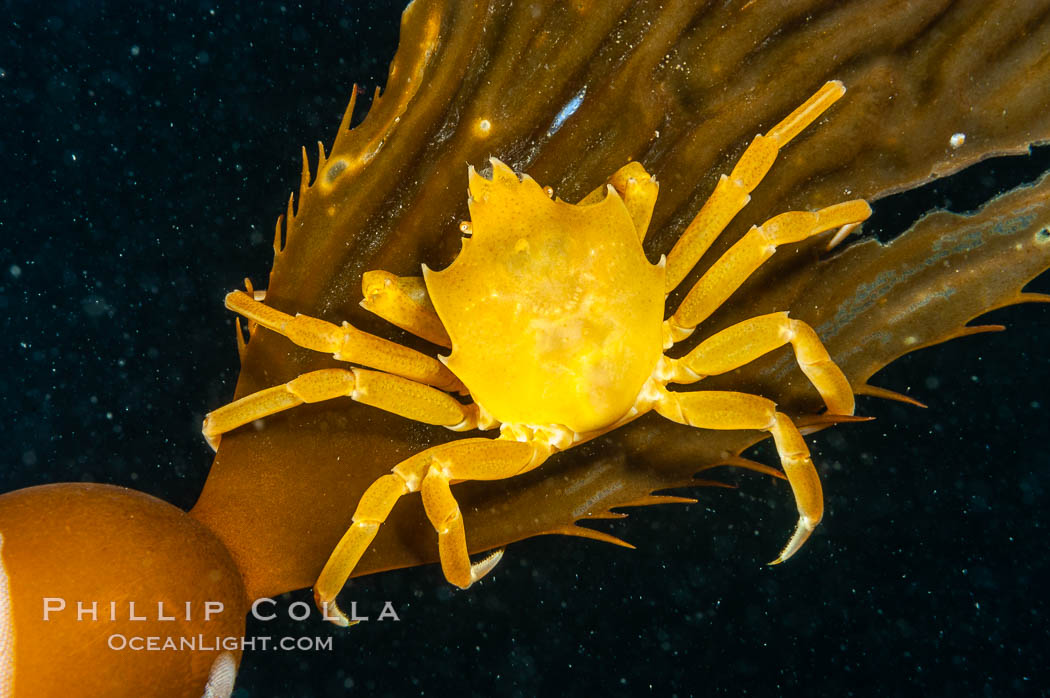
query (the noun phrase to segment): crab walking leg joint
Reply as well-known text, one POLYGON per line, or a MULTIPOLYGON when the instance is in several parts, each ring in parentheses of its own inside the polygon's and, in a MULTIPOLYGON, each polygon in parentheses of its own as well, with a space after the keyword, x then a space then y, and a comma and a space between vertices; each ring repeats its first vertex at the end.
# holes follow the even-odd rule
POLYGON ((222 434, 248 423, 302 404, 344 397, 423 423, 442 426, 458 431, 477 428, 477 407, 472 404, 463 404, 437 389, 397 376, 369 370, 355 369, 324 369, 304 374, 284 384, 253 393, 208 414, 205 418, 202 430, 207 441, 216 451, 222 434))
POLYGON ((791 344, 798 364, 825 402, 829 413, 847 415, 854 414, 855 400, 849 381, 833 361, 814 330, 807 323, 789 318, 786 311, 752 318, 731 326, 706 339, 681 359, 670 359, 671 375, 669 382, 683 384, 696 382, 707 376, 722 374, 745 365, 786 344, 791 344))
POLYGON ((457 378, 436 359, 396 343, 359 330, 346 323, 340 326, 312 317, 299 314, 292 316, 260 303, 243 291, 234 291, 226 296, 226 307, 257 323, 286 337, 296 345, 319 352, 332 354, 337 360, 364 365, 445 390, 462 391, 463 387, 457 378))
POLYGON ((699 428, 721 430, 756 429, 770 432, 774 439, 781 463, 793 492, 799 514, 799 519, 795 531, 778 557, 771 564, 778 564, 789 558, 803 545, 823 516, 823 499, 821 483, 802 435, 787 416, 776 411, 775 404, 770 400, 750 394, 724 391, 707 391, 679 393, 665 391, 654 406, 656 412, 673 421, 699 428))
POLYGON ((598 187, 577 203, 577 205, 589 205, 601 201, 609 192, 610 185, 623 202, 631 218, 640 241, 644 241, 658 194, 658 182, 644 168, 639 162, 632 161, 615 172, 606 184, 598 187))
POLYGON ((815 120, 845 93, 845 88, 840 81, 830 81, 771 130, 768 135, 757 135, 742 155, 729 176, 722 175, 713 192, 667 256, 665 289, 668 294, 677 287, 738 212, 750 201, 750 194, 758 185, 772 166, 780 150, 815 120))
POLYGON ((462 516, 449 485, 450 480, 491 480, 509 478, 540 466, 555 449, 544 441, 472 438, 432 447, 413 456, 394 467, 391 473, 376 480, 363 494, 353 516, 353 522, 336 547, 323 569, 314 587, 315 602, 335 624, 346 626, 352 624, 336 605, 335 598, 400 497, 411 492, 421 491, 427 515, 438 534, 439 555, 446 579, 462 588, 466 588, 492 570, 502 557, 502 549, 475 563, 469 561, 462 516))
POLYGON ((676 342, 689 336, 697 326, 726 301, 757 268, 774 254, 778 246, 801 241, 826 231, 866 220, 871 214, 871 207, 864 200, 853 200, 828 207, 815 212, 793 211, 775 216, 759 226, 754 227, 731 247, 706 271, 689 292, 667 324, 671 336, 676 342))
POLYGON ((451 349, 452 343, 430 300, 422 277, 398 277, 391 273, 379 270, 364 272, 362 279, 363 299, 360 304, 363 308, 402 329, 439 346, 451 349))

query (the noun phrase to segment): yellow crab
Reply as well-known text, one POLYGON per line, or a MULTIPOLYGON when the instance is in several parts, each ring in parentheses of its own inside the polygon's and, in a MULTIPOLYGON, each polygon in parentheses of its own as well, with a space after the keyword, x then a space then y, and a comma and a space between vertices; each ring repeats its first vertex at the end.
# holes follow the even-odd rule
POLYGON ((691 334, 777 248, 835 228, 850 229, 871 214, 864 200, 847 201, 815 212, 787 212, 751 229, 702 276, 669 319, 664 320, 664 302, 748 199, 783 147, 845 93, 841 83, 829 82, 766 135, 756 136, 728 177, 723 174, 713 193, 666 258, 653 266, 645 257, 642 246, 659 188, 638 162, 629 163, 577 205, 558 200, 532 180, 493 158, 491 180, 469 169, 470 223, 463 223, 463 250, 448 268, 439 272, 423 267, 423 277, 403 278, 375 271, 364 274, 364 307, 402 328, 452 351, 442 361, 351 327, 279 312, 240 290, 227 295, 226 306, 301 346, 379 370, 356 368, 319 370, 243 398, 207 415, 202 431, 214 447, 223 433, 260 418, 303 403, 346 397, 419 421, 459 430, 500 428, 497 438, 467 438, 429 448, 400 463, 364 491, 350 525, 315 583, 315 600, 338 624, 348 623, 333 601, 400 496, 418 491, 437 534, 441 565, 448 581, 465 589, 496 566, 502 550, 475 564, 469 560, 462 517, 449 481, 504 479, 536 468, 553 454, 608 432, 652 410, 669 419, 704 429, 767 430, 773 437, 801 518, 776 563, 797 552, 823 515, 821 483, 799 430, 770 400, 745 393, 722 391, 670 392, 667 384, 687 384, 732 370, 790 342, 798 364, 821 395, 830 413, 848 415, 854 410, 853 390, 811 327, 781 312, 750 319, 716 333, 679 359, 662 352, 691 334), (443 390, 469 394, 474 402, 465 405, 443 390))

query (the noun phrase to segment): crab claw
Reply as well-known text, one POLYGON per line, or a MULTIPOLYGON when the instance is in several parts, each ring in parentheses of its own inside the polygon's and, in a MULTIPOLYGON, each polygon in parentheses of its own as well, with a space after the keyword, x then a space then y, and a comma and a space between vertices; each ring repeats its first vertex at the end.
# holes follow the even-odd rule
POLYGON ((774 565, 784 562, 796 553, 804 544, 819 522, 819 519, 815 521, 810 517, 805 515, 800 515, 797 525, 793 534, 778 557, 767 564, 774 565))

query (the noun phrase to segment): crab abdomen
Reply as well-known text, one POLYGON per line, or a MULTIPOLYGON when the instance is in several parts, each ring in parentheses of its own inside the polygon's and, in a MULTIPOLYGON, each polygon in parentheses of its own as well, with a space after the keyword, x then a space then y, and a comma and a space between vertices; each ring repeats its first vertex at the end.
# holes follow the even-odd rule
POLYGON ((502 423, 562 424, 580 433, 612 424, 629 410, 662 354, 663 266, 649 264, 623 200, 612 191, 599 203, 581 206, 551 199, 535 181, 526 176, 522 180, 504 164, 494 160, 492 181, 470 171, 472 233, 456 260, 441 273, 423 269, 428 292, 454 346, 446 362, 480 404, 502 423))

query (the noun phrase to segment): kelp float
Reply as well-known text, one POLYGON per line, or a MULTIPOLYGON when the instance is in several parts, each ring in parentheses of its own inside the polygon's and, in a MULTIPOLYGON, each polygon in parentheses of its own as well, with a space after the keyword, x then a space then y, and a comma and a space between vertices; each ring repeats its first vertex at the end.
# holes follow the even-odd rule
MULTIPOLYGON (((494 154, 574 201, 592 190, 629 159, 640 161, 662 183, 645 248, 651 259, 667 249, 746 144, 828 79, 840 79, 851 88, 835 114, 791 146, 735 223, 684 284, 685 288, 751 225, 785 209, 818 209, 845 198, 877 199, 997 153, 1016 152, 1048 136, 1045 6, 937 4, 903 8, 887 3, 744 4, 724 9, 686 3, 473 4, 416 1, 405 13, 401 45, 385 92, 354 131, 342 124, 332 150, 304 170, 303 186, 279 227, 278 251, 266 295, 267 305, 389 333, 357 307, 362 273, 373 268, 411 276, 422 262, 440 269, 455 257, 464 211, 464 162, 479 166, 494 154)), ((453 436, 348 404, 318 404, 268 419, 264 429, 225 436, 203 493, 189 518, 152 500, 135 514, 137 543, 103 545, 124 538, 139 495, 92 486, 53 486, 4 495, 0 522, 13 618, 13 650, 5 667, 25 695, 45 695, 66 680, 83 693, 199 692, 218 654, 174 654, 157 666, 133 665, 142 655, 116 659, 102 647, 56 677, 42 654, 44 645, 92 646, 77 627, 37 623, 41 588, 62 596, 62 580, 92 581, 99 597, 199 600, 227 597, 232 609, 252 598, 310 585, 343 531, 364 488, 399 460, 453 436), (173 541, 191 534, 198 547, 164 546, 165 530, 173 541), (201 574, 170 575, 168 569, 198 564, 201 574), (76 520, 75 535, 46 535, 76 520), (213 588, 181 587, 204 576, 213 588)), ((858 394, 892 394, 867 385, 875 371, 905 352, 974 331, 966 323, 987 310, 1027 299, 1021 287, 1048 266, 1046 181, 1002 196, 971 217, 935 213, 886 247, 869 240, 824 257, 822 239, 782 250, 703 326, 698 341, 745 318, 786 309, 815 328, 858 394)), ((669 501, 654 492, 691 483, 696 470, 732 461, 761 433, 700 433, 647 417, 518 479, 456 486, 473 552, 541 533, 557 532, 608 538, 575 522, 610 515, 612 508, 669 501)), ((434 561, 437 551, 419 503, 406 497, 355 570, 362 573, 434 561)), ((258 330, 244 348, 238 397, 335 364, 258 330)), ((792 366, 790 355, 777 355, 724 378, 726 386, 775 397, 784 412, 801 419, 820 411, 819 397, 792 366)), ((217 665, 229 674, 236 652, 217 665)))

